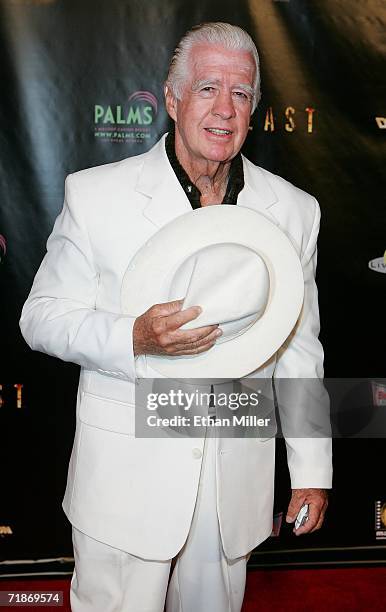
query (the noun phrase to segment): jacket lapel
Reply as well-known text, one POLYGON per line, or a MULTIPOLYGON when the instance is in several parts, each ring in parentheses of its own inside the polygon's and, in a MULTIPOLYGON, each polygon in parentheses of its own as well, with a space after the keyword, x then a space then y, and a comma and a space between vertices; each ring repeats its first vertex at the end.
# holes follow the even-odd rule
POLYGON ((149 201, 143 211, 144 216, 152 222, 156 227, 161 227, 175 218, 192 210, 190 203, 181 186, 168 160, 165 149, 165 142, 166 134, 161 139, 146 155, 144 164, 138 179, 136 187, 137 191, 149 197, 149 201))
POLYGON ((274 204, 279 200, 267 179, 265 178, 263 170, 253 164, 246 158, 242 155, 244 174, 244 179, 245 185, 238 198, 238 205, 250 208, 262 214, 272 221, 277 225, 277 220, 269 209, 274 204))
MULTIPOLYGON (((143 211, 144 216, 156 226, 161 227, 182 214, 192 211, 191 205, 178 180, 168 160, 165 149, 165 134, 158 143, 144 156, 145 160, 136 185, 136 190, 150 199, 143 211)), ((238 198, 238 205, 250 208, 262 214, 278 225, 277 220, 269 209, 278 199, 261 169, 253 164, 242 155, 245 185, 238 198)))

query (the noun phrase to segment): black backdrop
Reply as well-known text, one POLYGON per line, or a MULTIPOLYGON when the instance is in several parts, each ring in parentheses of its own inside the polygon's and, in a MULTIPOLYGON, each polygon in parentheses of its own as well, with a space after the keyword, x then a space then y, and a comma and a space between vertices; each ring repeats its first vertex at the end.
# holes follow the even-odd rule
MULTIPOLYGON (((77 367, 31 352, 21 339, 18 324, 21 308, 45 250, 45 242, 62 204, 64 179, 69 172, 134 155, 149 149, 169 126, 162 99, 162 86, 171 52, 177 40, 193 24, 209 20, 221 20, 241 25, 253 35, 261 54, 263 95, 243 151, 252 161, 280 175, 318 197, 322 211, 318 275, 323 342, 326 354, 326 374, 331 377, 382 377, 385 372, 385 261, 384 147, 386 120, 384 37, 386 6, 382 0, 237 0, 198 0, 188 3, 184 0, 0 0, 0 121, 0 292, 1 341, 0 414, 1 455, 0 558, 36 558, 71 554, 70 531, 60 507, 73 433, 77 367)), ((326 547, 382 546, 375 540, 374 502, 386 499, 385 441, 341 440, 335 444, 335 486, 328 520, 323 532, 295 540, 284 530, 280 541, 272 538, 262 549, 314 547, 321 554, 326 547)), ((288 495, 288 478, 279 443, 276 507, 284 511, 288 495)))

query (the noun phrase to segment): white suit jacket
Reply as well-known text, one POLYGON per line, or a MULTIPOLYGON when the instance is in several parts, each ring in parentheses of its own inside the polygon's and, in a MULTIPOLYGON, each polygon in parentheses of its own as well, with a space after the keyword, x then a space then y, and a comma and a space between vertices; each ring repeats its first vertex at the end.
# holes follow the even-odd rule
MULTIPOLYGON (((77 425, 63 506, 66 514, 73 525, 93 538, 141 557, 161 560, 170 559, 181 549, 189 531, 199 480, 203 439, 140 439, 134 437, 134 394, 136 373, 151 375, 146 365, 146 357, 134 358, 132 344, 133 318, 120 312, 120 293, 123 276, 135 252, 164 224, 192 208, 167 159, 163 137, 149 152, 114 163, 82 171, 67 177, 64 204, 47 244, 47 253, 35 278, 31 292, 24 306, 20 324, 25 339, 32 348, 81 365, 77 404, 77 425)), ((316 246, 320 212, 315 199, 287 182, 243 158, 245 184, 237 204, 261 212, 278 225, 291 239, 301 259, 305 283, 305 301, 298 324, 282 349, 252 376, 265 377, 322 377, 323 352, 318 340, 319 320, 315 280, 316 246)), ((274 439, 224 439, 218 439, 216 457, 218 514, 224 549, 230 559, 244 555, 269 536, 272 526, 274 467, 274 439)), ((331 487, 331 440, 291 439, 286 441, 292 487, 331 487)))

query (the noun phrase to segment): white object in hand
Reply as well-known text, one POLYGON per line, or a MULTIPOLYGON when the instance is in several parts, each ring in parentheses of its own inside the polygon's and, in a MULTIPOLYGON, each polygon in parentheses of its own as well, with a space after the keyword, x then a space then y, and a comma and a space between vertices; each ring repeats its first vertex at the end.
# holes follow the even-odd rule
POLYGON ((308 504, 304 504, 301 508, 296 518, 295 525, 295 529, 297 529, 305 524, 309 517, 308 516, 308 512, 309 508, 308 504))

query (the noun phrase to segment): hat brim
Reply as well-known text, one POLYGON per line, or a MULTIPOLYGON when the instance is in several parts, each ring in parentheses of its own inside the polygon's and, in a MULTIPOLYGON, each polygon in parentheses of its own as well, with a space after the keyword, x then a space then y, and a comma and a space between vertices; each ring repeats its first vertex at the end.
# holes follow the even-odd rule
POLYGON ((154 304, 168 301, 168 287, 171 273, 178 264, 201 249, 210 245, 228 243, 240 244, 257 253, 264 261, 269 272, 270 286, 268 302, 264 314, 242 334, 230 340, 217 344, 207 351, 198 355, 176 357, 153 355, 145 355, 148 365, 163 376, 171 378, 242 378, 260 367, 276 353, 294 328, 302 307, 304 292, 303 272, 299 258, 290 240, 276 225, 261 214, 245 207, 225 205, 212 205, 181 215, 163 227, 136 253, 125 273, 121 290, 121 308, 123 313, 138 317, 154 304))

